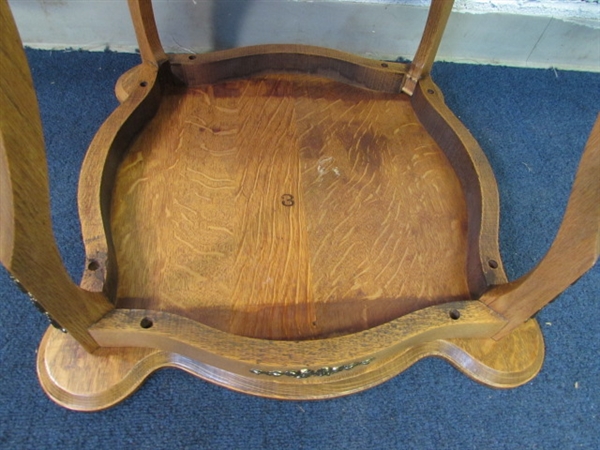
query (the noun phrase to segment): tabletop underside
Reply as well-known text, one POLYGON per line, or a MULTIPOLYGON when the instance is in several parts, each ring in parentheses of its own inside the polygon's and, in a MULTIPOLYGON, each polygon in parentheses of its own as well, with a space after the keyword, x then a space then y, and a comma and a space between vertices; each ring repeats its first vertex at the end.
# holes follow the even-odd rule
POLYGON ((187 88, 170 87, 163 95, 158 112, 133 143, 119 169, 114 189, 111 223, 119 270, 118 307, 151 309, 175 313, 237 335, 271 339, 301 339, 345 334, 367 329, 427 306, 470 297, 466 277, 467 210, 460 183, 446 156, 417 119, 408 95, 383 93, 306 75, 272 75, 187 88))

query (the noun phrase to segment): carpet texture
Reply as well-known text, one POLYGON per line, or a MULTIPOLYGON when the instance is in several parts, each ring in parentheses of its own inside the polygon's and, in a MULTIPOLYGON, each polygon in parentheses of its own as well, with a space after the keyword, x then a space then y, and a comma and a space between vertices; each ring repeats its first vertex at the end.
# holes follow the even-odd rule
MULTIPOLYGON (((40 389, 35 372, 36 349, 47 323, 25 296, 14 287, 4 269, 0 269, 0 300, 3 310, 0 327, 0 449, 57 448, 93 449, 97 448, 316 449, 456 448, 461 449, 532 448, 546 449, 597 448, 600 444, 600 269, 598 265, 538 315, 547 346, 546 361, 539 376, 525 386, 511 390, 495 390, 476 384, 442 360, 425 359, 385 384, 350 397, 316 402, 285 402, 249 397, 210 384, 176 369, 166 369, 154 374, 135 395, 110 410, 96 413, 73 413, 52 403, 40 389)), ((559 225, 583 147, 600 106, 600 74, 437 63, 433 74, 451 108, 480 142, 495 172, 501 195, 500 244, 504 263, 511 280, 527 272, 546 252, 559 225)), ((47 145, 55 234, 66 265, 75 280, 79 281, 84 261, 76 204, 78 172, 87 147, 98 127, 117 105, 112 90, 118 76, 140 60, 133 54, 28 51, 41 109, 47 145)))

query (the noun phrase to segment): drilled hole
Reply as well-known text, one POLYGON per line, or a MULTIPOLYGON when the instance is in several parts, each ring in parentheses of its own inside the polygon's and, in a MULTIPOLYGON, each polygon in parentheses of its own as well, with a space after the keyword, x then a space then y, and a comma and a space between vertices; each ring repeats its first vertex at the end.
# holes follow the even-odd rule
POLYGON ((91 271, 95 271, 99 269, 100 265, 99 264, 96 260, 91 260, 88 264, 87 268, 91 271))
POLYGON ((493 269, 497 269, 498 267, 498 262, 492 259, 488 261, 488 263, 489 267, 493 269))
POLYGON ((386 68, 388 67, 388 64, 386 63, 381 63, 381 67, 386 68))
POLYGON ((453 320, 457 320, 459 319, 461 314, 460 313, 458 310, 454 309, 449 312, 449 317, 453 320))
POLYGON ((151 328, 153 326, 153 322, 150 318, 144 317, 140 322, 140 326, 145 329, 151 328))
POLYGON ((433 89, 429 89, 428 88, 427 93, 432 94, 436 93, 435 92, 433 89))
POLYGON ((189 60, 194 60, 196 59, 196 55, 191 55, 189 56, 188 57, 189 60))
POLYGON ((142 81, 140 84, 141 87, 146 87, 148 83, 146 81, 142 81))

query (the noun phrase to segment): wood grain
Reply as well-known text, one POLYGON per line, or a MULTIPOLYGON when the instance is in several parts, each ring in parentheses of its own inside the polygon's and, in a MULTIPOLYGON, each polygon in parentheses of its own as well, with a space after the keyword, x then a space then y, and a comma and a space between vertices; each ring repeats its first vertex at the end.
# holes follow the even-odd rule
POLYGON ((377 91, 391 93, 399 93, 408 66, 403 63, 377 61, 336 50, 306 45, 282 44, 270 44, 245 47, 213 52, 199 55, 187 55, 179 54, 169 55, 169 60, 174 76, 190 87, 224 81, 249 78, 254 76, 273 74, 309 74, 377 91))
POLYGON ((498 248, 498 191, 489 163, 470 133, 446 107, 441 93, 428 76, 453 2, 433 0, 424 35, 412 65, 371 61, 336 51, 307 46, 268 45, 201 55, 164 55, 149 0, 128 0, 144 63, 121 76, 115 91, 121 104, 98 131, 84 162, 78 194, 87 261, 81 289, 73 284, 64 270, 51 230, 43 137, 29 70, 6 0, 0 0, 2 65, 0 90, 3 119, 0 123, 0 261, 71 335, 48 331, 39 349, 38 372, 44 389, 60 404, 79 410, 95 410, 113 405, 131 393, 153 370, 171 365, 237 391, 283 399, 317 399, 349 394, 381 383, 425 356, 442 356, 475 380, 497 387, 512 387, 530 380, 540 368, 544 350, 538 325, 530 317, 596 262, 600 247, 600 118, 591 134, 557 240, 537 268, 519 280, 507 284, 498 248))
POLYGON ((428 76, 420 81, 411 99, 416 115, 433 138, 444 151, 461 183, 462 192, 466 201, 468 222, 467 227, 467 276, 471 297, 476 300, 492 285, 499 285, 507 282, 500 253, 498 237, 499 221, 499 194, 493 171, 482 149, 468 130, 445 104, 442 92, 428 76))
POLYGON ((483 301, 510 321, 494 338, 498 339, 504 337, 514 328, 532 316, 576 281, 596 263, 600 250, 600 115, 592 130, 579 166, 563 220, 557 235, 548 252, 535 268, 517 280, 493 288, 482 297, 483 301))
POLYGON ((48 180, 43 134, 31 75, 18 33, 6 1, 2 0, 0 4, 0 58, 2 65, 0 72, 0 103, 2 110, 2 119, 0 123, 0 261, 37 302, 64 328, 79 340, 86 349, 93 350, 98 346, 86 329, 114 307, 102 295, 84 291, 73 284, 64 267, 54 239, 51 225, 48 180))
POLYGON ((459 183, 447 158, 416 118, 407 97, 369 91, 318 78, 280 75, 185 89, 173 89, 165 94, 157 115, 133 144, 117 175, 111 219, 120 274, 118 306, 174 312, 235 334, 272 339, 297 339, 360 331, 429 305, 469 297, 466 275, 466 209, 459 183), (288 195, 292 204, 283 205, 288 195))
POLYGON ((161 44, 155 20, 151 0, 128 0, 129 8, 141 56, 144 63, 151 64, 157 66, 167 60, 167 56, 164 51, 161 44))
POLYGON ((78 204, 87 261, 81 284, 88 290, 96 292, 104 292, 112 302, 116 302, 116 292, 118 281, 118 273, 113 242, 110 230, 110 208, 115 177, 117 169, 132 140, 157 110, 160 99, 159 69, 149 64, 142 64, 136 68, 135 74, 137 78, 133 86, 129 85, 128 96, 103 124, 96 134, 87 152, 82 166, 78 191, 78 204))
POLYGON ((419 46, 406 77, 404 78, 401 91, 412 96, 419 81, 428 74, 431 69, 449 17, 453 6, 454 0, 432 0, 427 20, 419 46))
POLYGON ((320 399, 346 395, 375 386, 397 375, 425 356, 437 356, 447 360, 463 373, 481 383, 499 388, 511 388, 525 383, 536 375, 543 361, 544 349, 540 330, 535 320, 529 320, 499 342, 486 338, 470 338, 429 340, 417 345, 397 348, 387 356, 372 360, 370 364, 313 381, 309 378, 302 379, 256 375, 248 371, 233 371, 171 351, 145 348, 103 348, 92 355, 88 354, 70 337, 49 329, 41 343, 38 355, 38 372, 43 388, 54 401, 68 408, 83 411, 92 411, 107 408, 129 396, 152 372, 164 367, 177 367, 203 379, 237 391, 261 396, 288 399, 320 399))
MULTIPOLYGON (((177 315, 157 311, 116 309, 91 328, 92 335, 105 347, 124 347, 128 346, 156 348, 175 352, 199 361, 237 373, 244 374, 253 369, 268 371, 296 369, 300 366, 314 369, 325 366, 338 366, 374 358, 380 360, 389 356, 402 348, 441 338, 490 337, 505 324, 505 320, 480 302, 462 301, 428 307, 362 332, 331 338, 293 341, 289 340, 265 340, 233 335, 177 315)), ((306 383, 319 383, 319 377, 307 379, 306 383)), ((350 372, 338 376, 351 376, 350 372)))

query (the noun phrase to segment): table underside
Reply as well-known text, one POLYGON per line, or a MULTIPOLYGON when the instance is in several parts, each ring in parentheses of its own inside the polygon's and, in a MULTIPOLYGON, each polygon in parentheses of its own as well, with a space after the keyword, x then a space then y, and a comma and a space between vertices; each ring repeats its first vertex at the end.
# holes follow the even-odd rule
POLYGON ((426 306, 469 298, 467 282, 467 209, 460 182, 444 153, 417 119, 409 98, 402 94, 386 94, 305 75, 276 75, 185 88, 173 86, 164 92, 157 114, 135 140, 119 168, 114 188, 111 223, 119 270, 118 307, 172 312, 232 334, 259 338, 297 340, 346 334, 368 329, 426 306))

